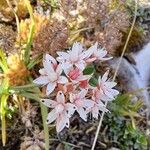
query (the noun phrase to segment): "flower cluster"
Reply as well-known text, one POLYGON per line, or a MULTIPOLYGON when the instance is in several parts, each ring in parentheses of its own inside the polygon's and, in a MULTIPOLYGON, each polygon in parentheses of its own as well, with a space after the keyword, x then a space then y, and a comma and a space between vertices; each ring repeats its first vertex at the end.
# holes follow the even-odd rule
POLYGON ((118 91, 112 88, 117 84, 114 82, 107 78, 109 73, 108 70, 103 76, 98 78, 96 86, 92 86, 90 83, 94 75, 94 72, 87 73, 88 71, 87 66, 92 65, 96 61, 103 61, 111 59, 111 57, 104 57, 107 55, 107 51, 98 47, 98 43, 96 43, 88 49, 86 49, 79 43, 74 43, 71 49, 66 52, 57 52, 58 56, 56 59, 48 54, 45 55, 43 61, 43 68, 39 70, 40 75, 41 76, 34 80, 34 83, 42 86, 46 86, 46 95, 51 97, 51 99, 41 99, 41 102, 48 107, 52 109, 47 118, 47 124, 51 123, 56 120, 56 128, 57 132, 62 131, 65 127, 69 127, 69 118, 74 114, 75 110, 84 121, 87 121, 87 116, 90 112, 94 118, 98 119, 99 111, 103 111, 107 112, 108 111, 105 106, 104 102, 113 100, 119 93, 118 91), (86 74, 85 72, 86 69, 86 74))

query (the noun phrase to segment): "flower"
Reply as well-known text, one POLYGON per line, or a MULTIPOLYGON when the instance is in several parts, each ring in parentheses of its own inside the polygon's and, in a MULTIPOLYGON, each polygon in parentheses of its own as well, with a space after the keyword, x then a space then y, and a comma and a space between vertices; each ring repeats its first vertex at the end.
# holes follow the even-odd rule
POLYGON ((53 110, 48 114, 47 119, 47 124, 51 123, 56 120, 56 131, 58 132, 62 131, 65 127, 69 127, 69 118, 72 116, 76 109, 75 105, 74 105, 70 103, 65 103, 65 99, 64 95, 62 91, 57 92, 56 101, 48 99, 41 99, 41 102, 45 105, 50 108, 53 108, 53 110))
POLYGON ((88 114, 90 111, 92 113, 92 117, 96 119, 98 119, 99 111, 106 112, 108 112, 108 110, 104 104, 100 101, 98 103, 96 102, 95 101, 93 107, 90 108, 86 110, 88 114))
MULTIPOLYGON (((102 79, 100 76, 98 80, 98 84, 97 88, 95 92, 99 92, 99 98, 105 101, 109 101, 115 99, 113 98, 119 94, 119 93, 120 92, 112 88, 115 86, 116 86, 117 83, 112 81, 109 81, 108 78, 109 71, 106 71, 104 75, 103 74, 102 79)), ((98 95, 97 96, 98 98, 98 95)))
POLYGON ((70 67, 72 68, 69 68, 65 70, 64 71, 66 75, 72 82, 72 83, 76 84, 74 83, 81 83, 79 82, 87 80, 92 76, 88 75, 83 75, 83 72, 79 69, 77 67, 73 68, 75 67, 70 67))
POLYGON ((107 54, 107 52, 103 47, 102 49, 98 48, 98 44, 97 41, 94 45, 89 48, 89 51, 92 52, 93 52, 89 58, 86 58, 86 62, 92 62, 98 60, 104 61, 112 59, 112 57, 104 58, 107 54))
POLYGON ((70 93, 70 102, 74 104, 76 106, 76 110, 79 114, 81 118, 85 121, 87 120, 87 113, 86 109, 89 109, 93 107, 94 106, 94 102, 91 100, 85 98, 86 94, 87 94, 88 90, 82 89, 79 93, 73 94, 75 93, 70 93))
POLYGON ((47 54, 46 54, 43 60, 43 64, 44 68, 40 69, 39 72, 42 75, 33 81, 35 84, 42 85, 47 85, 46 94, 47 95, 48 95, 52 92, 53 92, 55 88, 57 85, 57 83, 64 84, 68 82, 68 80, 65 76, 61 76, 62 70, 61 66, 57 64, 56 60, 51 56, 47 54))
POLYGON ((85 51, 80 43, 77 42, 73 44, 72 49, 66 52, 57 52, 57 53, 59 57, 57 57, 57 62, 58 60, 61 64, 62 63, 63 70, 64 69, 69 68, 75 66, 81 70, 83 70, 85 68, 86 64, 85 60, 84 59, 89 57, 92 53, 92 51, 85 51))

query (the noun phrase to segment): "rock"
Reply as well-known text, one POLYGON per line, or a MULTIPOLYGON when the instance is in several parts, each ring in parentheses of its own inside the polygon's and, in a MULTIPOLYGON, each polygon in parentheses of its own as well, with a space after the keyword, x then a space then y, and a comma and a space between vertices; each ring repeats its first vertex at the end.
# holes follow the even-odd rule
MULTIPOLYGON (((139 91, 141 92, 136 92, 137 97, 144 99, 146 105, 150 107, 150 99, 149 101, 150 95, 147 89, 145 88, 150 85, 149 81, 150 77, 150 43, 148 43, 142 50, 137 53, 133 54, 132 55, 136 63, 135 65, 128 61, 127 59, 123 58, 118 72, 118 76, 121 80, 121 81, 124 86, 124 90, 129 91, 135 91, 139 89, 144 89, 146 90, 139 91)), ((116 58, 110 62, 111 65, 113 69, 116 69, 116 65, 119 61, 119 58, 116 58)))

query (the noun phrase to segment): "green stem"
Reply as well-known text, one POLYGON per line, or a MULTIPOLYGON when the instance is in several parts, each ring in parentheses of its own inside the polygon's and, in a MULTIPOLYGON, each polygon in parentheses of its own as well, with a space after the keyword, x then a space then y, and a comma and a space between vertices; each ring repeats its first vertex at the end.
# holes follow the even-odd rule
POLYGON ((46 106, 45 106, 41 103, 40 103, 42 118, 44 130, 45 142, 45 149, 48 150, 49 150, 50 146, 49 148, 49 132, 48 125, 46 123, 46 119, 48 114, 48 110, 46 106))
POLYGON ((8 96, 8 94, 3 94, 1 98, 1 120, 2 124, 1 122, 2 126, 1 124, 2 128, 2 141, 4 147, 6 143, 6 125, 5 112, 6 114, 5 110, 7 102, 8 96))

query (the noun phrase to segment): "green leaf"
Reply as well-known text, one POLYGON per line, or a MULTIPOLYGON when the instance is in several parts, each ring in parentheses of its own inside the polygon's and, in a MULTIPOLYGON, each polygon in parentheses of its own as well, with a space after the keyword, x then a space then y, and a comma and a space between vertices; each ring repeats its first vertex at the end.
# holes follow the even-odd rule
POLYGON ((98 80, 95 78, 93 77, 89 80, 89 84, 94 87, 96 87, 98 84, 98 80))
POLYGON ((30 30, 27 42, 25 49, 24 55, 24 59, 26 66, 29 62, 30 58, 30 54, 32 42, 35 28, 35 23, 33 14, 33 10, 29 0, 24 0, 25 3, 29 12, 31 20, 31 23, 30 30))
POLYGON ((0 49, 0 66, 4 72, 8 69, 7 62, 5 56, 5 55, 2 49, 0 49))
POLYGON ((31 88, 37 87, 37 85, 33 84, 26 84, 28 85, 19 86, 9 87, 10 90, 25 90, 31 88))
POLYGON ((95 69, 94 66, 90 65, 88 66, 83 70, 83 74, 86 75, 92 75, 90 74, 94 73, 95 69))
POLYGON ((138 137, 137 142, 145 146, 147 146, 148 143, 147 140, 146 136, 144 134, 140 134, 138 137))
POLYGON ((34 66, 40 62, 43 56, 43 54, 41 54, 39 55, 32 60, 30 62, 27 66, 27 67, 29 70, 33 68, 34 66))

